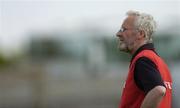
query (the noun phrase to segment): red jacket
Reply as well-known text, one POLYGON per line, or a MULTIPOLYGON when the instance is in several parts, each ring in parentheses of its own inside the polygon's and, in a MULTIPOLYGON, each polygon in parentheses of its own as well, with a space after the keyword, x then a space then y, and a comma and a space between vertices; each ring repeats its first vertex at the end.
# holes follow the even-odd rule
POLYGON ((140 89, 137 86, 134 80, 134 73, 135 63, 138 59, 138 58, 142 57, 146 57, 153 61, 157 67, 163 80, 166 87, 166 93, 161 102, 160 103, 158 108, 171 108, 172 92, 172 81, 169 69, 168 68, 164 61, 156 54, 153 51, 149 50, 144 50, 137 54, 136 56, 132 61, 130 66, 129 68, 129 72, 126 81, 123 91, 119 108, 140 108, 141 105, 144 99, 146 94, 140 89))

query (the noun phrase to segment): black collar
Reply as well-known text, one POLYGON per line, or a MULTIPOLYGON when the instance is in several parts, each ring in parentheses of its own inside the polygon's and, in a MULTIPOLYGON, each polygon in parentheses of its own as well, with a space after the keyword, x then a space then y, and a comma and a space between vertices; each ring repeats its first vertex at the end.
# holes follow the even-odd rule
POLYGON ((133 55, 131 59, 131 63, 132 61, 137 54, 144 50, 151 50, 155 52, 157 54, 155 51, 155 49, 153 43, 149 43, 145 44, 139 48, 138 49, 133 55))

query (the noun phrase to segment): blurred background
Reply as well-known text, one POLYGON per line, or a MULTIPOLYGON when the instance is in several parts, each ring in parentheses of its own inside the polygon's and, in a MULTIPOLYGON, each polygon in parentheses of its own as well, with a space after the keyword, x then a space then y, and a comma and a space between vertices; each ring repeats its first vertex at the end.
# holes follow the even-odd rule
POLYGON ((174 81, 173 84, 173 108, 180 108, 180 103, 178 103, 180 99, 180 15, 180 1, 176 0, 132 0, 62 0, 1 0, 0 3, 0 108, 117 108, 120 100, 122 90, 122 86, 126 77, 129 63, 131 56, 125 53, 117 51, 117 39, 115 35, 120 28, 125 17, 125 13, 129 10, 137 10, 152 14, 157 21, 158 25, 157 31, 154 35, 154 44, 157 51, 169 66, 174 81))

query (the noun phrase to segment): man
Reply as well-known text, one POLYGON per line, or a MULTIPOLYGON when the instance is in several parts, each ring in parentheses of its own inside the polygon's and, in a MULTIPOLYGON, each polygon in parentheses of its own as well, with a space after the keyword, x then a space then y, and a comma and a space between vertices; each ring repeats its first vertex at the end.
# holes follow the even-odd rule
POLYGON ((127 17, 124 21, 118 33, 116 34, 119 39, 119 43, 118 46, 121 51, 124 51, 131 54, 132 56, 131 62, 129 67, 129 71, 124 87, 119 108, 171 108, 172 83, 171 75, 167 66, 165 63, 155 51, 152 41, 152 35, 154 32, 156 28, 156 23, 151 15, 144 13, 140 13, 136 11, 130 11, 128 12, 127 13, 127 17))

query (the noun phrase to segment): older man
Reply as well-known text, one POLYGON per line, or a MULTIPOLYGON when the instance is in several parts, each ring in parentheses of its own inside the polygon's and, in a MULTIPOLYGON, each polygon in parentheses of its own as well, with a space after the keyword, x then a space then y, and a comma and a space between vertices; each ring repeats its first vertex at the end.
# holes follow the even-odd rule
POLYGON ((124 87, 119 108, 171 108, 172 85, 172 81, 169 69, 165 63, 156 52, 153 45, 152 41, 152 35, 154 32, 156 28, 156 23, 151 15, 144 13, 140 13, 136 11, 131 11, 127 12, 127 17, 124 21, 121 27, 121 28, 116 35, 119 39, 119 43, 118 46, 121 51, 129 52, 132 56, 131 62, 129 67, 129 71, 124 87))

